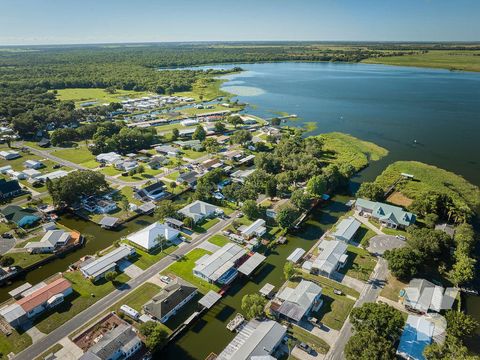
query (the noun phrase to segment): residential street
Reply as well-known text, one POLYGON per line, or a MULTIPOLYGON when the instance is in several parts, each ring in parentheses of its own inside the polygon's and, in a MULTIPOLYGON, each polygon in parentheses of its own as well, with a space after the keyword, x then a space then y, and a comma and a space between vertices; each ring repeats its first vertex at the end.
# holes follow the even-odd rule
MULTIPOLYGON (((354 306, 358 307, 367 302, 375 302, 379 295, 387 275, 387 262, 382 258, 378 258, 377 264, 367 284, 365 284, 364 288, 354 306)), ((325 358, 327 360, 343 360, 344 358, 343 352, 346 344, 352 334, 352 326, 348 319, 347 319, 342 328, 335 344, 330 349, 325 358)))
POLYGON ((144 283, 153 276, 162 271, 174 262, 180 257, 184 255, 214 234, 232 223, 238 213, 237 210, 231 214, 229 219, 221 221, 209 229, 206 233, 202 234, 190 243, 180 247, 174 252, 153 265, 137 277, 131 280, 120 288, 114 291, 74 317, 43 338, 15 356, 14 359, 25 360, 30 360, 35 358, 46 351, 60 340, 80 327, 84 325, 113 305, 133 290, 144 283))

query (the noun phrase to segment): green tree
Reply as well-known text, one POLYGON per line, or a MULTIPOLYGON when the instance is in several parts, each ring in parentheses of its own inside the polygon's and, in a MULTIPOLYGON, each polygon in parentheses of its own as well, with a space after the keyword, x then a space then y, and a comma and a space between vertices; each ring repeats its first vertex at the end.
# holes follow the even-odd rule
POLYGON ((369 200, 375 201, 379 201, 383 200, 384 192, 384 191, 380 186, 375 183, 369 182, 363 182, 360 186, 359 190, 357 191, 356 196, 359 198, 365 198, 369 200))
POLYGON ((118 274, 114 271, 110 271, 105 274, 105 279, 110 282, 114 282, 118 274))
POLYGON ((422 262, 422 258, 420 257, 416 251, 415 251, 408 246, 407 247, 399 248, 385 251, 384 257, 388 262, 388 267, 391 272, 395 277, 399 279, 408 281, 417 274, 420 266, 422 262))
POLYGON ((183 221, 184 226, 187 228, 192 229, 195 225, 195 223, 193 219, 189 217, 186 217, 183 221))
POLYGON ((275 117, 270 120, 270 124, 273 126, 279 126, 281 124, 281 120, 277 117, 275 117))
POLYGON ((426 215, 425 214, 423 221, 424 219, 424 223, 427 228, 434 229, 435 227, 435 225, 438 221, 439 217, 437 214, 431 213, 426 215))
POLYGON ((156 244, 160 247, 161 252, 163 252, 164 248, 164 246, 169 242, 163 234, 160 234, 156 236, 155 240, 156 244))
POLYGON ((476 330, 480 325, 478 321, 471 316, 466 314, 462 311, 448 310, 445 315, 447 323, 447 334, 463 340, 474 335, 476 330))
POLYGON ((292 227, 298 218, 300 214, 298 210, 293 206, 289 204, 286 204, 279 209, 276 216, 276 220, 279 226, 283 229, 288 229, 292 227))
POLYGON ((237 127, 237 126, 242 124, 244 123, 240 116, 238 115, 232 115, 227 118, 227 122, 234 126, 236 129, 237 127))
POLYGON ((407 244, 411 246, 415 250, 425 259, 430 258, 434 258, 442 254, 444 255, 448 253, 452 240, 447 234, 442 231, 424 228, 413 228, 409 230, 409 235, 407 240, 407 244))
POLYGON ((156 219, 162 222, 165 218, 170 217, 175 217, 177 213, 177 208, 174 203, 170 200, 163 200, 159 202, 158 202, 157 206, 156 206, 154 214, 156 219))
POLYGON ((12 266, 14 263, 14 258, 10 257, 12 256, 7 255, 1 256, 0 254, 0 266, 5 267, 12 266))
POLYGON ((287 261, 284 266, 283 273, 284 271, 284 276, 287 281, 292 279, 295 275, 296 274, 296 270, 292 262, 288 261, 287 261))
POLYGON ((449 273, 449 277, 452 281, 457 287, 463 284, 467 283, 475 278, 475 268, 476 260, 463 254, 456 255, 456 261, 449 273))
POLYGON ((247 200, 243 202, 242 211, 248 219, 253 220, 254 220, 258 219, 259 215, 259 209, 257 204, 255 200, 247 200))
POLYGON ((267 182, 265 186, 265 194, 272 199, 277 195, 277 183, 274 177, 268 181, 267 182))
POLYGON ((136 169, 136 173, 141 174, 145 172, 145 168, 143 164, 140 164, 136 169))
POLYGON ((311 178, 307 183, 307 191, 312 195, 316 197, 321 197, 321 195, 325 193, 327 189, 327 180, 325 176, 323 175, 316 175, 311 178))
POLYGON ((216 122, 214 126, 214 131, 217 133, 224 133, 226 131, 226 127, 224 123, 222 122, 216 122))
POLYGON ((220 149, 220 144, 213 138, 208 138, 203 141, 203 146, 208 153, 211 154, 217 153, 220 149))
POLYGON ((292 204, 293 204, 299 209, 303 211, 307 210, 310 207, 311 203, 311 199, 308 193, 305 193, 303 189, 296 189, 292 194, 290 200, 292 204))
POLYGON ((139 330, 145 339, 145 344, 147 348, 151 351, 158 350, 162 348, 167 342, 168 337, 168 333, 164 329, 161 324, 153 321, 147 321, 139 326, 139 330))
POLYGON ((232 144, 239 144, 244 146, 244 145, 252 140, 252 133, 246 130, 239 130, 237 131, 236 131, 231 135, 230 140, 232 144))
POLYGON ((171 135, 172 141, 176 141, 179 137, 179 132, 178 128, 174 128, 173 130, 172 128, 172 137, 171 135))
POLYGON ((259 294, 246 294, 242 299, 241 307, 243 311, 248 319, 258 318, 262 318, 265 313, 264 307, 266 306, 267 300, 259 294))
POLYGON ((205 130, 202 125, 198 125, 195 130, 195 131, 192 136, 192 139, 197 140, 204 141, 207 135, 205 130))
POLYGON ((346 360, 395 360, 396 358, 394 345, 388 340, 372 331, 364 330, 355 333, 348 341, 345 347, 345 351, 344 352, 346 360))
POLYGON ((394 342, 399 338, 402 332, 405 321, 400 311, 386 304, 376 303, 364 303, 362 306, 353 308, 350 314, 350 320, 353 326, 356 331, 371 331, 379 336, 386 338, 394 342))

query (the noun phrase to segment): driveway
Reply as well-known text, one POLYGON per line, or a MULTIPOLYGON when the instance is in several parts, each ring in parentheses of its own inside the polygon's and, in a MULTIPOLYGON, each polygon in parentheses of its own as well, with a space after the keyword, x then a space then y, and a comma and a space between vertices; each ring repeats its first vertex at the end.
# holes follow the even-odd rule
POLYGON ((383 255, 386 250, 390 250, 406 246, 406 241, 398 238, 392 235, 377 235, 372 237, 369 241, 368 251, 373 254, 379 255, 383 255))

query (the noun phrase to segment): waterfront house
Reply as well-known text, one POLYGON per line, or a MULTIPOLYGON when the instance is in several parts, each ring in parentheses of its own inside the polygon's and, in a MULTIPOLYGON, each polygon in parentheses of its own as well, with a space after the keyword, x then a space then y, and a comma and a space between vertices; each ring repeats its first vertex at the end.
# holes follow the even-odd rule
POLYGON ((160 222, 156 222, 134 233, 127 236, 127 239, 133 243, 148 251, 157 248, 159 245, 158 239, 161 235, 169 242, 175 241, 180 233, 179 231, 164 224, 158 223, 160 222))
POLYGON ((33 160, 29 159, 24 162, 24 167, 28 169, 33 169, 37 170, 45 166, 44 165, 42 162, 35 160, 33 160))
POLYGON ((280 346, 282 341, 285 336, 287 331, 286 327, 273 320, 265 320, 263 321, 251 320, 243 327, 235 337, 218 356, 216 360, 240 360, 263 359, 261 360, 276 359, 272 356, 280 346))
POLYGON ((202 279, 212 283, 217 283, 222 285, 231 283, 237 275, 237 271, 236 266, 238 262, 247 252, 241 247, 232 243, 228 243, 210 255, 206 254, 195 262, 195 266, 193 270, 194 275, 202 279))
POLYGON ((377 220, 382 226, 395 229, 398 228, 405 228, 415 223, 416 215, 409 212, 405 211, 400 207, 373 201, 362 199, 356 199, 355 206, 356 210, 363 216, 371 217, 377 220))
POLYGON ((115 228, 118 224, 120 220, 119 218, 115 217, 108 216, 104 216, 99 222, 98 224, 103 228, 107 229, 111 229, 115 228))
POLYGON ((162 181, 158 181, 145 187, 141 189, 137 192, 139 196, 143 198, 145 197, 151 200, 155 201, 160 199, 166 196, 167 194, 165 190, 165 185, 162 181))
POLYGON ((192 203, 184 207, 177 212, 185 217, 189 217, 193 219, 195 223, 197 223, 202 220, 211 217, 223 214, 223 210, 214 205, 198 200, 197 200, 192 203))
POLYGON ((22 190, 17 180, 10 180, 0 179, 0 199, 5 200, 3 199, 7 199, 20 195, 22 191, 22 190))
POLYGON ((21 157, 20 153, 16 151, 10 150, 6 151, 0 151, 0 157, 4 159, 5 160, 12 160, 21 157))
POLYGON ((51 253, 60 248, 66 245, 72 237, 78 238, 81 235, 77 232, 73 232, 71 233, 61 229, 57 229, 53 230, 48 230, 41 239, 40 241, 33 242, 29 242, 23 247, 31 253, 51 253))
POLYGON ((439 342, 443 342, 445 337, 445 320, 440 317, 438 318, 433 318, 428 316, 408 315, 400 340, 396 353, 401 358, 409 360, 425 360, 423 353, 426 346, 430 345, 434 341, 439 342))
POLYGON ((92 258, 88 260, 79 266, 80 271, 84 277, 96 281, 104 277, 106 273, 115 270, 119 262, 130 256, 134 255, 136 253, 134 248, 127 245, 123 244, 106 254, 93 260, 92 258))
POLYGON ((286 287, 276 296, 276 301, 281 304, 275 311, 279 316, 287 319, 295 323, 300 322, 303 318, 308 316, 311 311, 318 311, 322 304, 321 296, 322 292, 322 288, 311 281, 302 280, 295 288, 286 287))
POLYGON ((336 240, 340 240, 348 243, 354 236, 356 232, 357 232, 361 225, 361 223, 353 217, 351 215, 349 218, 343 219, 337 227, 336 230, 333 235, 336 240))
POLYGON ((240 230, 241 234, 245 239, 249 239, 252 237, 257 236, 261 237, 265 234, 267 230, 265 220, 261 219, 257 219, 256 221, 249 225, 244 227, 240 230))
POLYGON ((142 343, 140 339, 132 326, 126 323, 122 323, 103 334, 94 344, 93 346, 88 349, 86 353, 79 358, 79 360, 109 360, 126 359, 130 358, 142 348, 142 343))
POLYGON ((348 257, 347 253, 347 245, 344 241, 332 240, 322 240, 318 246, 319 252, 317 258, 313 261, 312 268, 313 271, 325 276, 329 277, 345 265, 348 257))
POLYGON ((66 297, 72 293, 71 283, 63 277, 61 277, 49 283, 50 284, 41 283, 41 286, 29 290, 27 295, 26 295, 15 302, 0 309, 0 316, 12 326, 17 328, 46 310, 53 308, 63 302, 65 297, 66 297))
POLYGON ((442 310, 446 310, 451 309, 458 292, 456 289, 450 288, 444 289, 442 286, 436 285, 429 281, 424 279, 414 278, 409 283, 407 287, 400 292, 400 300, 407 310, 421 314, 425 314, 429 312, 439 312, 442 310))
POLYGON ((116 202, 105 198, 101 198, 94 196, 92 196, 82 200, 82 205, 85 210, 92 213, 104 214, 109 213, 114 211, 118 208, 116 202))
POLYGON ((300 248, 296 248, 287 258, 287 261, 289 261, 295 264, 299 262, 306 252, 304 249, 300 248))
POLYGON ((36 210, 29 208, 23 208, 19 206, 15 205, 8 205, 0 211, 0 212, 6 220, 14 223, 20 227, 24 227, 33 225, 41 219, 36 210))
POLYGON ((186 184, 191 187, 195 186, 199 177, 198 173, 194 171, 189 171, 191 172, 186 172, 178 175, 176 182, 179 184, 186 184))
POLYGON ((190 284, 183 281, 181 282, 175 282, 164 287, 161 292, 154 297, 147 303, 143 306, 144 312, 162 323, 166 322, 180 310, 185 305, 196 296, 198 292, 197 288, 190 284))

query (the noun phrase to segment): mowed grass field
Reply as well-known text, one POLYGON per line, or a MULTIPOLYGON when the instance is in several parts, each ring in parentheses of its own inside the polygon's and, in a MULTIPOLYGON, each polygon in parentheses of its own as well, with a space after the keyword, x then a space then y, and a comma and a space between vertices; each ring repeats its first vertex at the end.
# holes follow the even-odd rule
POLYGON ((126 98, 135 98, 153 95, 148 92, 144 92, 120 90, 116 90, 116 93, 112 94, 108 93, 105 89, 99 88, 69 88, 67 89, 61 89, 57 90, 57 99, 64 101, 74 101, 76 106, 79 107, 81 103, 86 102, 95 101, 99 103, 95 105, 100 105, 104 103, 120 102, 126 98))
POLYGON ((421 54, 398 56, 373 58, 367 59, 362 62, 367 63, 373 63, 390 65, 422 67, 437 68, 466 71, 480 71, 480 51, 445 50, 431 50, 426 53, 421 54))

